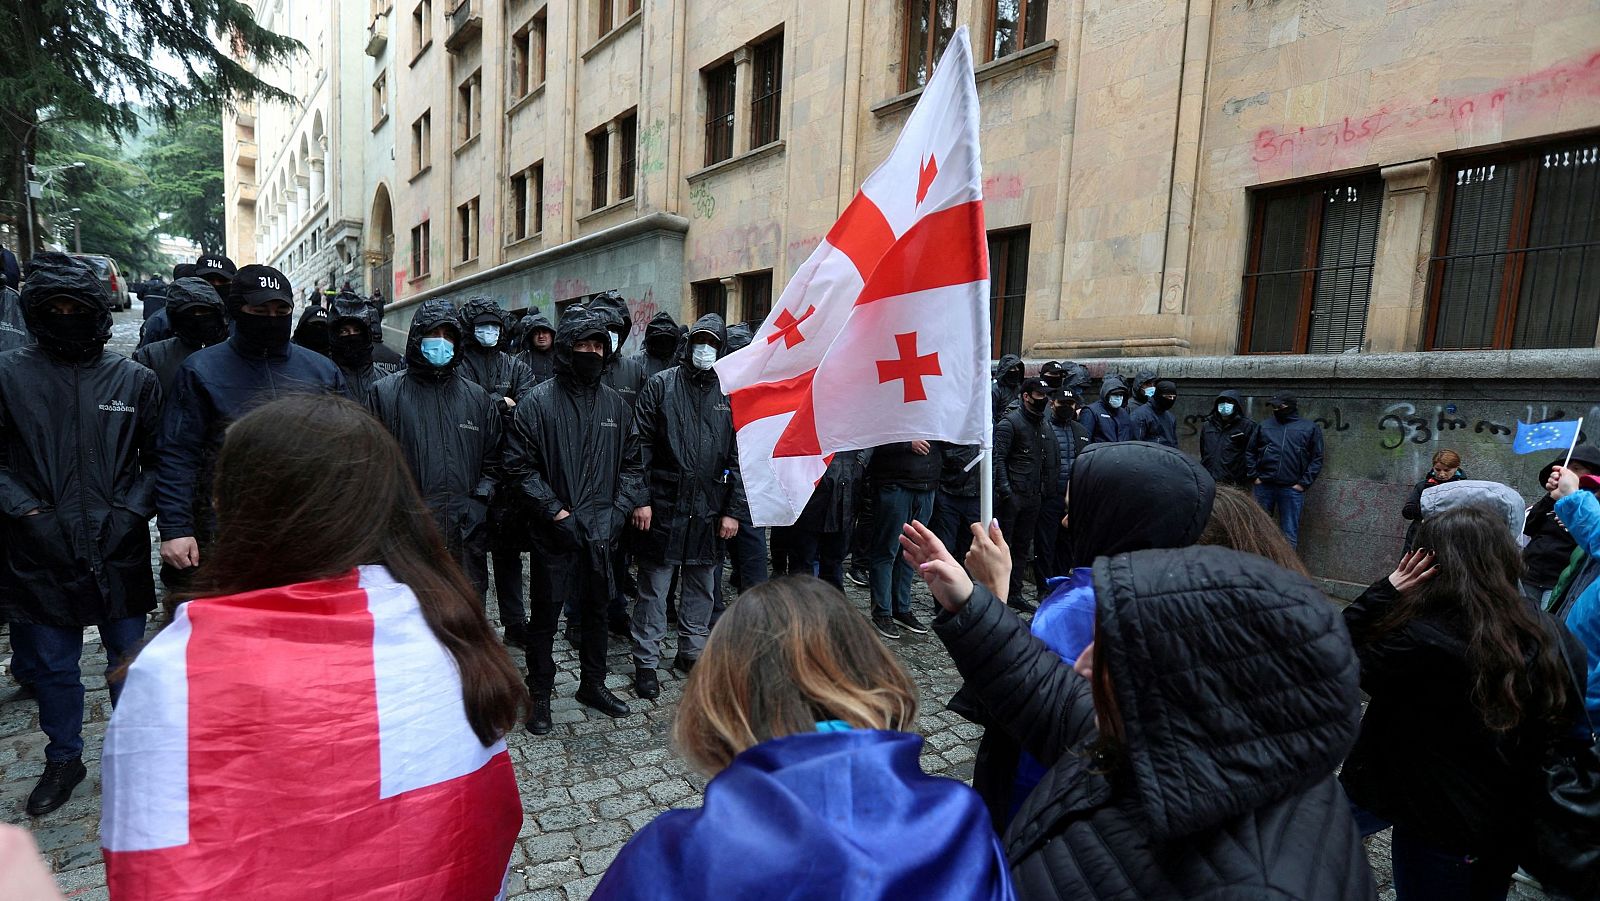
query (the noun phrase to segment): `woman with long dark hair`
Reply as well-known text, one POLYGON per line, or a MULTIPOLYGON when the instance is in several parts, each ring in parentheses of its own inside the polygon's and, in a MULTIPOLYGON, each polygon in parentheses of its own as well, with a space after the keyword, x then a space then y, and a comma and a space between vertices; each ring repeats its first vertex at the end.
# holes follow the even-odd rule
POLYGON ((518 671, 490 628, 474 589, 451 558, 394 439, 364 409, 338 397, 301 395, 265 404, 229 427, 213 481, 219 532, 188 598, 127 671, 124 699, 109 727, 103 757, 105 795, 102 835, 111 892, 121 899, 240 897, 288 885, 308 897, 346 897, 363 893, 490 900, 501 890, 523 811, 502 736, 516 725, 528 699, 518 671))
POLYGON ((1584 660, 1584 648, 1559 623, 1527 602, 1518 589, 1523 563, 1504 516, 1476 506, 1451 509, 1421 524, 1416 545, 1392 575, 1370 588, 1343 613, 1361 662, 1361 683, 1371 697, 1357 743, 1341 776, 1370 833, 1391 822, 1394 884, 1399 898, 1505 899, 1527 827, 1543 754, 1553 738, 1570 731, 1581 712, 1581 698, 1573 688, 1584 660))

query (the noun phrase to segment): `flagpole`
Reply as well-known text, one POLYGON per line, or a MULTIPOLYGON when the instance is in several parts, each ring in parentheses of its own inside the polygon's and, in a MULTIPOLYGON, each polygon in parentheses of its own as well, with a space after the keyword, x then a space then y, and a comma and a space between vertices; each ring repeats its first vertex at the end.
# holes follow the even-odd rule
POLYGON ((1582 429, 1584 418, 1580 416, 1574 435, 1567 454, 1562 466, 1564 472, 1569 464, 1573 453, 1582 433, 1582 429))
POLYGON ((985 448, 980 451, 980 521, 986 534, 994 517, 993 502, 994 477, 993 470, 993 457, 991 448, 985 448))

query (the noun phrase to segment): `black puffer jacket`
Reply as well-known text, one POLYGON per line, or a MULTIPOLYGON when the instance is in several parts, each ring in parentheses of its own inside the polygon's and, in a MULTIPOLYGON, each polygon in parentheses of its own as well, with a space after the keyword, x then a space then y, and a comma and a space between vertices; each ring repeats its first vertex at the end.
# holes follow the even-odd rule
MULTIPOLYGON (((0 575, 0 621, 79 627, 147 613, 155 606, 148 523, 155 510, 155 472, 160 390, 154 373, 120 355, 100 350, 66 359, 36 345, 0 355, 0 529, 5 549, 0 575)), ((90 305, 99 320, 102 346, 112 327, 109 298, 91 271, 38 255, 31 264, 25 294, 31 330, 45 337, 34 311, 51 297, 63 293, 90 305)))
POLYGON ((999 359, 991 386, 991 405, 992 419, 998 421, 1020 394, 1024 368, 1022 361, 1017 355, 1007 354, 999 359))
POLYGON ((1098 620, 1095 663, 1109 674, 1124 733, 1123 749, 1104 760, 1093 757, 1096 715, 1089 685, 980 585, 960 614, 941 616, 934 626, 962 673, 1004 727, 1049 769, 1003 838, 1019 899, 1288 899, 1346 901, 1373 899, 1376 890, 1346 797, 1332 774, 1355 737, 1359 716, 1358 667, 1340 616, 1312 584, 1260 558, 1217 547, 1141 551, 1096 561, 1093 574, 1098 620))
POLYGON ((1130 392, 1128 385, 1119 375, 1111 374, 1104 378, 1100 386, 1100 398, 1086 407, 1080 415, 1080 421, 1089 432, 1091 444, 1133 440, 1130 392), (1119 408, 1113 408, 1107 400, 1116 391, 1123 392, 1123 405, 1119 408))
POLYGON ((164 397, 170 394, 178 369, 185 360, 198 350, 220 343, 228 338, 228 325, 223 301, 211 285, 196 277, 176 280, 167 290, 166 313, 172 322, 175 336, 137 349, 131 358, 156 373, 164 397))
MULTIPOLYGON (((635 437, 640 449, 652 510, 651 528, 639 538, 640 552, 654 562, 675 565, 702 565, 718 562, 718 517, 747 520, 749 516, 739 469, 730 403, 721 390, 715 370, 697 370, 685 363, 654 376, 641 393, 634 422, 635 437)), ((726 346, 726 330, 719 315, 709 314, 698 319, 692 331, 710 330, 716 333, 720 346, 726 346)))
POLYGON ((1054 431, 1042 415, 1035 415, 1020 408, 1004 414, 995 425, 993 435, 995 460, 994 473, 996 503, 1013 500, 1025 506, 1039 503, 1047 486, 1053 491, 1057 480, 1059 451, 1054 431))
POLYGON ((1249 468, 1253 477, 1270 486, 1283 487, 1297 485, 1308 490, 1320 474, 1324 463, 1324 437, 1322 427, 1315 422, 1301 418, 1296 410, 1289 422, 1280 421, 1274 414, 1262 421, 1247 454, 1249 468))
POLYGON ((585 306, 603 316, 609 333, 617 336, 617 348, 612 355, 602 382, 615 390, 632 406, 636 405, 646 381, 644 364, 635 356, 625 355, 626 345, 631 333, 632 321, 626 302, 618 292, 608 291, 591 298, 585 306))
POLYGON ((1259 427, 1256 422, 1244 415, 1244 405, 1238 391, 1229 389, 1222 392, 1214 398, 1211 410, 1202 427, 1201 438, 1201 458, 1207 470, 1219 483, 1240 487, 1251 485, 1253 478, 1248 472, 1247 452, 1259 427), (1233 417, 1224 418, 1215 410, 1218 402, 1228 401, 1234 405, 1233 417))
POLYGON ((646 380, 661 372, 678 364, 682 340, 682 334, 677 324, 669 314, 661 312, 654 316, 646 327, 642 350, 635 357, 640 363, 646 380))
POLYGON ((448 301, 437 299, 424 302, 412 321, 407 348, 407 369, 379 380, 372 389, 370 407, 398 441, 425 500, 433 512, 452 552, 487 550, 487 515, 500 469, 502 423, 488 393, 457 372, 461 343, 455 309, 448 301), (421 354, 421 338, 443 324, 456 330, 457 355, 444 367, 436 367, 421 354))
POLYGON ((0 353, 11 350, 32 345, 34 340, 25 323, 20 298, 17 292, 8 287, 0 286, 0 353))
POLYGON ((958 445, 939 441, 935 445, 935 453, 941 457, 941 468, 938 486, 940 492, 952 497, 975 498, 979 497, 981 483, 979 467, 971 464, 980 451, 976 445, 958 445))
POLYGON ((533 346, 533 333, 542 330, 555 334, 555 329, 546 315, 535 309, 522 318, 516 327, 517 343, 517 358, 529 368, 534 384, 538 384, 552 377, 554 373, 554 349, 542 352, 533 346))

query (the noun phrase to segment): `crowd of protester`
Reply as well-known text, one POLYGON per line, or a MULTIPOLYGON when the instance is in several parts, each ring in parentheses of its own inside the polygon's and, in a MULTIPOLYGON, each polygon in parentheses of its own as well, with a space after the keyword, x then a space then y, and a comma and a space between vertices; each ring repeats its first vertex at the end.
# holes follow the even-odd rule
MULTIPOLYGON (((1302 504, 1324 466, 1323 432, 1285 392, 1256 423, 1238 391, 1219 392, 1200 425, 1198 458, 1178 449, 1177 384, 1146 371, 1094 380, 1082 364, 1001 359, 991 391, 995 522, 982 523, 976 449, 920 440, 834 455, 797 523, 766 532, 749 521, 729 406, 713 364, 751 339, 713 313, 684 326, 659 313, 630 353, 631 315, 619 294, 598 294, 550 319, 537 310, 515 317, 488 298, 425 301, 413 313, 403 355, 383 346, 383 299, 319 290, 295 323, 296 293, 282 272, 209 254, 147 290, 141 345, 131 359, 109 352, 111 305, 93 272, 63 254, 37 254, 18 293, 1 292, 0 367, 0 509, 6 528, 0 610, 10 624, 14 679, 38 702, 46 763, 26 810, 41 817, 64 805, 83 778, 82 630, 99 627, 114 706, 158 600, 147 529, 154 518, 168 609, 290 584, 322 583, 376 565, 416 593, 435 643, 456 662, 473 736, 488 748, 521 723, 535 736, 551 732, 558 629, 578 651, 576 701, 611 718, 636 709, 605 685, 612 639, 631 650, 633 697, 657 699, 663 665, 686 676, 673 742, 711 780, 703 808, 665 813, 622 849, 596 898, 742 897, 777 883, 814 898, 1373 897, 1363 835, 1391 826, 1398 897, 1504 898, 1518 866, 1577 896, 1594 887, 1594 860, 1552 862, 1535 842, 1553 753, 1581 758, 1600 707, 1600 454, 1588 445, 1550 466, 1532 509, 1508 486, 1466 479, 1458 453, 1441 451, 1400 512, 1413 523, 1402 562, 1341 613, 1308 576, 1296 550, 1302 504), (965 681, 949 707, 982 728, 972 787, 921 772, 917 689, 885 642, 933 631, 965 681), (841 591, 854 578, 869 588, 870 616, 862 618, 841 591), (484 605, 493 584, 502 632, 494 637, 484 605), (936 606, 917 610, 917 578, 930 587, 936 606)), ((271 727, 269 706, 241 713, 243 728, 271 727)))

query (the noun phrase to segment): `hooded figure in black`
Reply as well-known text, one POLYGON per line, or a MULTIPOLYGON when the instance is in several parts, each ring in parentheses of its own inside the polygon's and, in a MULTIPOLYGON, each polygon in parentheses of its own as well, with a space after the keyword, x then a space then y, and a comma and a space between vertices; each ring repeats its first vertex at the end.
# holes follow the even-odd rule
POLYGON ((346 397, 359 404, 367 405, 372 387, 377 381, 395 372, 396 368, 392 365, 376 361, 374 351, 379 346, 373 342, 373 335, 378 328, 378 311, 375 305, 354 293, 344 292, 334 298, 330 318, 330 357, 339 368, 346 382, 346 397))
POLYGON ((635 357, 641 364, 646 381, 660 372, 678 364, 680 352, 681 334, 677 324, 670 315, 660 311, 651 319, 646 328, 642 349, 635 357))
MULTIPOLYGON (((161 275, 157 273, 144 283, 140 292, 142 308, 142 320, 148 320, 156 313, 165 307, 168 300, 169 285, 161 275)), ((178 277, 175 272, 174 279, 178 277)))
POLYGON ((455 308, 448 300, 436 299, 424 302, 414 315, 409 334, 406 369, 379 380, 371 391, 370 409, 397 439, 451 552, 482 596, 487 590, 488 512, 500 473, 502 419, 488 393, 459 373, 463 339, 455 308))
POLYGON ((214 525, 210 507, 212 472, 228 425, 256 406, 286 394, 305 392, 343 393, 346 385, 337 367, 328 358, 290 343, 294 292, 288 277, 268 266, 250 265, 238 270, 223 301, 233 328, 228 340, 193 353, 179 367, 172 390, 163 407, 157 488, 158 524, 162 540, 163 580, 171 589, 182 582, 181 572, 199 564, 203 546, 209 542, 214 525))
POLYGON ((174 337, 139 348, 133 355, 132 360, 153 370, 158 377, 164 397, 170 394, 179 367, 193 353, 226 340, 228 336, 228 322, 223 300, 211 285, 195 277, 177 280, 166 289, 167 300, 165 310, 175 333, 174 337))
POLYGON ((1204 466, 1218 483, 1243 488, 1250 486, 1253 481, 1248 470, 1247 453, 1259 426, 1244 414, 1244 406, 1239 391, 1229 389, 1218 394, 1214 399, 1211 411, 1203 423, 1201 434, 1201 456, 1204 466))
POLYGON ((1103 379, 1100 388, 1100 399, 1086 407, 1080 416, 1080 421, 1089 432, 1090 443, 1115 442, 1132 440, 1133 429, 1129 404, 1130 393, 1127 385, 1120 375, 1108 374, 1103 379))
POLYGON ((1019 397, 1024 376, 1024 366, 1020 358, 1013 354, 1007 354, 1001 357, 996 368, 996 374, 991 386, 992 419, 998 421, 1019 397))
MULTIPOLYGON (((144 306, 144 318, 141 323, 138 347, 142 347, 174 336, 169 317, 165 309, 168 287, 152 298, 152 303, 144 306)), ((197 267, 191 263, 179 263, 173 267, 173 282, 186 278, 196 277, 197 267)), ((218 286, 213 284, 219 295, 225 296, 227 292, 227 285, 218 286)))
POLYGON ((578 701, 614 717, 628 715, 628 707, 605 687, 607 643, 606 608, 613 594, 616 546, 624 521, 648 501, 642 486, 639 452, 632 436, 631 408, 619 394, 601 382, 610 349, 605 319, 593 311, 577 309, 562 317, 555 347, 555 377, 540 383, 517 407, 509 437, 507 486, 527 505, 534 524, 536 578, 530 582, 531 612, 527 636, 528 684, 533 698, 528 727, 533 734, 546 734, 552 729, 550 705, 557 670, 551 653, 557 623, 565 603, 573 599, 582 617, 578 701))
POLYGON ((1172 410, 1178 396, 1177 386, 1169 380, 1159 380, 1156 384, 1156 395, 1147 403, 1136 407, 1130 417, 1134 440, 1151 442, 1174 448, 1178 447, 1176 418, 1172 410))
POLYGON ((1159 391, 1157 384, 1158 377, 1155 372, 1148 370, 1139 370, 1136 375, 1131 386, 1134 408, 1151 403, 1159 391))
POLYGON ((646 380, 644 363, 635 356, 624 356, 622 352, 630 336, 632 325, 631 316, 624 299, 617 291, 606 291, 588 300, 587 307, 598 312, 604 319, 607 329, 611 355, 604 379, 606 385, 621 394, 631 405, 635 405, 646 380))
MULTIPOLYGON (((949 590, 941 600, 959 611, 941 615, 934 627, 970 688, 1001 727, 1047 770, 1002 836, 1018 898, 1087 899, 1295 898, 1304 901, 1366 901, 1376 891, 1349 803, 1333 774, 1355 738, 1360 715, 1359 666, 1338 612, 1314 584, 1259 557, 1215 546, 1125 552, 1096 560, 1086 578, 1093 642, 1082 656, 1082 676, 1055 646, 1035 635, 982 585, 974 585, 965 604, 949 590)), ((1117 491, 1139 482, 1133 477, 1118 477, 1117 491)), ((1071 517, 1079 516, 1075 473, 1071 517)))
POLYGON ((539 384, 553 376, 555 330, 547 316, 536 308, 522 318, 517 324, 517 356, 530 370, 534 384, 539 384), (542 341, 547 345, 543 349, 539 346, 542 341))
POLYGON ((658 693, 656 668, 666 628, 666 601, 675 567, 679 571, 682 594, 678 609, 679 648, 673 665, 686 673, 697 660, 709 629, 720 543, 733 538, 749 515, 740 476, 730 404, 712 367, 728 343, 721 316, 708 313, 692 326, 684 362, 653 377, 641 395, 633 423, 649 490, 650 509, 634 522, 644 533, 638 550, 639 596, 633 615, 635 686, 642 698, 658 693))
MULTIPOLYGON (((79 664, 84 626, 97 625, 113 672, 142 639, 146 614, 155 607, 148 522, 153 513, 160 389, 154 372, 104 348, 112 327, 111 302, 95 272, 65 254, 41 253, 32 258, 22 298, 28 327, 39 343, 0 356, 0 523, 3 527, 4 566, 0 568, 0 618, 12 623, 14 642, 30 649, 42 729, 48 737, 45 772, 26 805, 31 816, 45 814, 64 804, 85 773, 80 757, 84 695, 79 664)), ((121 694, 119 681, 111 686, 113 704, 121 694)))
POLYGON ((294 344, 331 358, 331 328, 328 310, 321 306, 310 306, 303 312, 291 339, 294 344))
POLYGON ((1034 378, 1025 381, 1020 397, 1020 407, 1003 415, 993 428, 995 508, 1011 551, 1013 564, 1010 579, 1009 603, 1016 609, 1031 613, 1033 608, 1022 597, 1023 587, 1031 569, 1033 543, 1045 491, 1056 491, 1059 449, 1053 428, 1047 421, 1050 387, 1044 379, 1034 378))
POLYGON ((11 350, 32 345, 35 341, 27 328, 20 297, 16 291, 7 286, 0 285, 0 353, 11 350))

